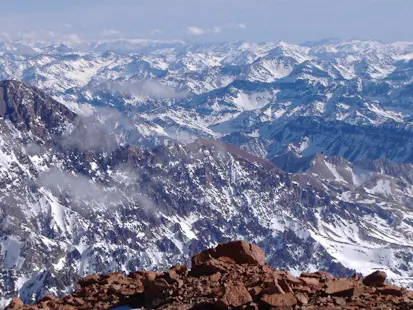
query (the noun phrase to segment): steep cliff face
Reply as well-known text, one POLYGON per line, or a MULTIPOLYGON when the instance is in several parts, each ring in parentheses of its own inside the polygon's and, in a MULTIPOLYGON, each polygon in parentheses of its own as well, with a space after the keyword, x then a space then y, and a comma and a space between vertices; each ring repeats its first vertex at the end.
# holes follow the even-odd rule
POLYGON ((69 310, 82 309, 230 309, 271 309, 275 308, 290 309, 382 309, 386 307, 390 309, 410 309, 413 305, 413 292, 386 283, 386 272, 377 271, 361 279, 356 274, 349 278, 337 278, 327 272, 302 273, 298 278, 285 271, 277 271, 265 264, 265 256, 263 250, 255 245, 240 241, 233 241, 202 252, 192 257, 192 266, 190 271, 185 265, 177 265, 164 272, 136 271, 129 274, 115 273, 103 275, 91 275, 80 280, 76 290, 71 294, 59 299, 51 295, 44 297, 38 304, 27 306, 19 299, 14 299, 7 308, 9 310, 16 309, 65 309, 69 310))

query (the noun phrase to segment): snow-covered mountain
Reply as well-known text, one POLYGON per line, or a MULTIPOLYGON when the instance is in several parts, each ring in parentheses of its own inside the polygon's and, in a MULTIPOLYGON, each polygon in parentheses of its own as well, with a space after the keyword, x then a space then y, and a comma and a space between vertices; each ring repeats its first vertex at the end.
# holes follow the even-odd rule
POLYGON ((192 254, 226 240, 243 239, 257 243, 265 249, 270 265, 294 271, 327 269, 339 275, 357 272, 368 273, 377 268, 384 268, 393 280, 405 285, 412 285, 413 221, 413 87, 413 43, 386 44, 373 41, 342 41, 332 40, 294 45, 283 42, 254 44, 246 43, 192 45, 176 41, 121 40, 117 41, 56 44, 37 42, 4 42, 0 44, 0 79, 7 80, 0 83, 0 241, 0 294, 5 299, 19 295, 24 301, 32 301, 49 292, 61 294, 69 291, 76 278, 90 273, 135 270, 140 268, 159 269, 177 262, 185 262, 192 254))
MULTIPOLYGON (((254 44, 249 43, 188 45, 178 41, 121 40, 104 42, 86 42, 69 45, 32 42, 5 42, 0 45, 0 78, 20 80, 42 89, 77 113, 87 114, 95 107, 111 107, 123 112, 134 113, 163 128, 162 133, 176 139, 193 141, 199 137, 221 139, 245 148, 257 155, 265 154, 269 160, 291 148, 305 155, 321 152, 353 159, 386 158, 402 162, 411 155, 398 145, 394 154, 381 154, 388 146, 378 145, 374 155, 366 154, 367 145, 361 145, 352 155, 347 149, 355 144, 350 142, 333 150, 324 150, 326 142, 309 132, 305 127, 320 123, 319 128, 327 121, 326 130, 343 126, 345 131, 352 131, 356 127, 373 135, 378 133, 377 127, 385 131, 395 128, 403 134, 410 135, 412 114, 413 44, 402 42, 389 44, 373 41, 356 41, 344 42, 333 40, 306 43, 300 46, 283 42, 254 44), (296 132, 279 142, 279 134, 288 129, 296 132)), ((335 139, 334 133, 328 132, 329 137, 323 133, 322 139, 335 139)), ((373 136, 368 140, 378 140, 373 136)))

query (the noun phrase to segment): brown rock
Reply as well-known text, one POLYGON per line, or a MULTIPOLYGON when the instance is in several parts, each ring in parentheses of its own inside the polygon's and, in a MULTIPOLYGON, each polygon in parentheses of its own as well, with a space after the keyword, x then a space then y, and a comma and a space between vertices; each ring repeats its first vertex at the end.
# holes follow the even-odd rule
MULTIPOLYGON (((262 284, 263 281, 262 276, 261 276, 257 274, 253 274, 249 276, 248 277, 246 281, 245 280, 245 285, 248 287, 254 287, 254 286, 262 284)), ((272 280, 271 278, 271 280, 270 283, 272 280)))
POLYGON ((188 271, 187 267, 184 265, 177 265, 169 269, 175 271, 177 274, 185 276, 187 275, 188 271))
POLYGON ((390 285, 388 285, 381 287, 377 288, 377 293, 379 293, 383 295, 399 296, 403 296, 403 289, 399 287, 390 285))
POLYGON ((185 282, 181 279, 177 279, 178 287, 179 288, 181 288, 184 284, 185 282))
POLYGON ((265 256, 263 250, 259 247, 255 245, 242 241, 236 241, 227 243, 224 244, 220 244, 215 248, 204 251, 192 257, 192 269, 198 265, 203 264, 212 258, 217 259, 221 257, 226 257, 231 259, 237 264, 246 264, 263 265, 265 262, 265 256))
POLYGON ((284 292, 288 293, 292 293, 293 291, 292 289, 285 279, 281 279, 278 283, 284 292))
POLYGON ((111 284, 108 289, 108 293, 113 294, 121 291, 122 287, 120 284, 111 284))
POLYGON ((235 260, 231 258, 224 256, 219 256, 221 257, 216 258, 220 261, 230 264, 236 264, 235 260))
POLYGON ((51 309, 55 309, 57 308, 57 304, 56 301, 52 300, 48 301, 47 300, 46 305, 51 309))
POLYGON ((92 284, 100 282, 101 276, 97 275, 90 275, 86 277, 79 280, 79 285, 83 287, 88 286, 92 284))
POLYGON ((285 294, 279 294, 265 295, 261 298, 260 302, 260 306, 264 308, 279 307, 289 307, 293 306, 297 304, 297 300, 292 293, 287 293, 285 294))
POLYGON ((286 273, 283 278, 289 283, 295 285, 299 285, 301 284, 301 280, 297 278, 286 272, 286 273))
POLYGON ((166 280, 162 278, 157 278, 153 281, 149 282, 148 283, 145 287, 144 295, 147 303, 147 307, 150 308, 155 308, 165 303, 166 301, 168 290, 170 286, 166 280))
POLYGON ((178 273, 174 270, 171 269, 169 270, 165 273, 165 277, 169 280, 175 280, 175 281, 180 277, 178 273))
POLYGON ((209 276, 209 280, 213 282, 218 282, 221 278, 221 274, 222 273, 218 272, 216 273, 215 273, 209 276))
MULTIPOLYGON (((72 305, 60 305, 58 308, 58 310, 77 310, 77 307, 76 307, 72 305)), ((95 307, 95 309, 99 309, 98 307, 95 307)), ((99 308, 101 309, 103 308, 99 308)))
POLYGON ((152 281, 155 280, 156 277, 160 275, 160 273, 151 271, 137 271, 129 274, 128 277, 135 279, 140 279, 148 281, 152 281))
POLYGON ((308 305, 308 296, 302 293, 297 293, 295 296, 299 305, 308 305))
POLYGON ((314 278, 327 280, 331 280, 335 278, 331 273, 324 271, 317 271, 319 272, 309 273, 303 273, 299 276, 301 277, 310 278, 314 278))
POLYGON ((40 301, 42 304, 42 302, 46 302, 51 300, 55 300, 57 298, 52 295, 47 295, 43 297, 40 301))
POLYGON ((338 296, 345 297, 357 296, 361 295, 362 291, 362 287, 358 286, 355 282, 347 279, 335 279, 329 281, 325 290, 325 293, 328 295, 338 296))
POLYGON ((124 277, 122 273, 120 272, 115 272, 103 276, 101 282, 104 284, 117 284, 124 283, 124 277))
POLYGON ((317 278, 305 277, 301 277, 299 278, 303 285, 307 286, 312 289, 317 289, 315 290, 321 289, 322 285, 319 281, 321 279, 317 278))
POLYGON ((145 289, 145 285, 148 286, 151 282, 155 281, 156 277, 160 275, 159 273, 155 272, 138 271, 129 274, 128 277, 129 278, 133 279, 132 284, 133 282, 133 286, 130 287, 136 291, 136 293, 143 293, 145 289))
POLYGON ((413 291, 408 291, 404 292, 405 296, 404 299, 409 302, 412 302, 413 304, 413 291))
POLYGON ((367 286, 369 286, 378 287, 383 285, 385 281, 387 276, 385 272, 381 271, 376 271, 371 274, 367 276, 363 279, 363 284, 367 286))
POLYGON ((263 292, 263 293, 271 295, 272 294, 283 294, 285 293, 281 286, 280 286, 276 280, 274 280, 269 283, 266 283, 266 287, 264 287, 263 292))
POLYGON ((258 305, 254 303, 252 303, 243 307, 244 310, 259 310, 258 305))
POLYGON ((79 298, 74 298, 73 300, 73 304, 77 306, 81 306, 85 304, 85 301, 83 299, 79 298))
POLYGON ((217 303, 217 307, 225 309, 229 307, 240 307, 252 301, 252 298, 243 283, 239 282, 231 282, 226 285, 225 289, 224 294, 217 303))
POLYGON ((309 294, 313 291, 307 286, 298 286, 294 288, 294 290, 296 293, 300 293, 309 294))
POLYGON ((137 293, 142 293, 140 292, 136 292, 136 290, 131 288, 123 288, 115 293, 117 293, 117 295, 125 297, 133 295, 137 293))
POLYGON ((262 291, 262 287, 258 286, 254 286, 256 287, 249 288, 248 291, 254 300, 262 291))
POLYGON ((128 305, 134 308, 157 309, 162 310, 242 309, 246 310, 271 309, 296 310, 300 309, 313 310, 319 309, 350 310, 368 309, 375 310, 393 309, 398 310, 413 309, 413 292, 385 283, 383 275, 378 272, 364 278, 365 286, 355 277, 348 279, 335 279, 327 272, 304 273, 299 279, 284 271, 277 271, 266 265, 259 265, 257 258, 254 263, 247 263, 245 257, 254 257, 254 251, 241 242, 230 243, 231 252, 227 249, 221 250, 214 249, 203 252, 194 257, 194 269, 189 273, 185 266, 175 266, 163 273, 148 272, 140 271, 132 273, 126 278, 119 272, 104 276, 95 275, 84 278, 74 293, 61 299, 46 295, 38 305, 25 306, 18 300, 14 300, 15 306, 9 305, 8 310, 86 310, 90 309, 103 310, 110 309, 120 305, 128 305), (237 254, 234 249, 238 249, 237 254))
POLYGON ((333 299, 335 304, 340 306, 344 306, 346 303, 345 299, 342 297, 334 297, 333 299))
POLYGON ((67 303, 68 304, 73 304, 74 297, 72 295, 68 295, 64 297, 63 298, 63 302, 67 303))
MULTIPOLYGON (((205 261, 205 262, 193 264, 190 275, 195 277, 199 276, 210 275, 219 272, 225 272, 228 268, 227 264, 225 262, 218 260, 214 258, 210 258, 205 261)), ((203 261, 203 259, 200 260, 203 261)))

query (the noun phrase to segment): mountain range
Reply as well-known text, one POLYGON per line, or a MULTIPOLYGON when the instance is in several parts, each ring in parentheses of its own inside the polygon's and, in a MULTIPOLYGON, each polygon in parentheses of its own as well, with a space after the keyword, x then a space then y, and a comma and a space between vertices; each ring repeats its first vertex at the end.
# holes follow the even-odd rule
POLYGON ((0 294, 4 301, 17 296, 27 303, 37 301, 50 292, 61 296, 70 292, 77 279, 89 274, 142 269, 161 270, 167 266, 188 261, 192 254, 229 240, 242 239, 259 244, 266 253, 268 265, 297 273, 325 269, 339 276, 348 276, 355 272, 367 274, 377 269, 385 269, 391 281, 403 286, 413 286, 413 134, 413 43, 401 42, 389 44, 373 41, 351 41, 327 40, 294 45, 283 42, 254 44, 246 42, 196 45, 178 41, 125 40, 61 43, 17 41, 0 43, 0 196, 0 294))

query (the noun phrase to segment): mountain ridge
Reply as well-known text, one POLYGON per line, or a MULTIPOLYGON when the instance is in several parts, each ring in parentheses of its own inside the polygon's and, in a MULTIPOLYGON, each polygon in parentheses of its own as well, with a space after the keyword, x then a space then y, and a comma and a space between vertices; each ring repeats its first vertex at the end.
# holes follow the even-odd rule
POLYGON ((0 53, 1 79, 18 79, 32 86, 18 83, 18 96, 10 96, 7 101, 19 111, 12 117, 0 118, 0 170, 1 182, 0 209, 2 221, 0 249, 3 272, 0 277, 0 296, 5 300, 18 296, 28 304, 50 293, 62 296, 71 292, 77 279, 91 273, 163 268, 188 259, 187 255, 232 239, 244 239, 264 247, 269 265, 297 272, 326 269, 340 276, 349 276, 354 271, 367 274, 378 268, 385 270, 390 281, 407 287, 412 283, 411 266, 413 186, 411 174, 411 110, 409 46, 355 41, 344 43, 329 43, 313 48, 279 44, 226 44, 166 47, 150 46, 127 53, 70 50, 38 44, 32 55, 0 53))

